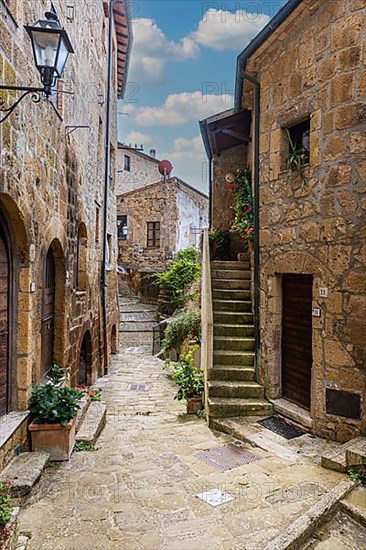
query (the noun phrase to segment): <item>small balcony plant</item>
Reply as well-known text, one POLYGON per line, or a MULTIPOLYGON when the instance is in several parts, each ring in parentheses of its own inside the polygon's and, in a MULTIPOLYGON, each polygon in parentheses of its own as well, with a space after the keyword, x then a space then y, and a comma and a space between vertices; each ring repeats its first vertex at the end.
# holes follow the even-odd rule
POLYGON ((180 358, 179 362, 174 365, 174 370, 172 377, 178 387, 178 391, 175 397, 178 401, 186 400, 187 404, 187 414, 195 414, 202 409, 202 397, 204 389, 204 375, 202 369, 196 365, 194 355, 199 346, 192 346, 188 352, 180 358))
POLYGON ((33 417, 33 421, 29 427, 32 438, 32 451, 43 451, 50 454, 50 459, 54 461, 68 460, 71 454, 75 440, 75 419, 80 406, 80 400, 84 393, 69 387, 65 386, 65 371, 56 365, 53 365, 48 380, 45 384, 39 384, 33 388, 29 406, 30 411, 33 417))

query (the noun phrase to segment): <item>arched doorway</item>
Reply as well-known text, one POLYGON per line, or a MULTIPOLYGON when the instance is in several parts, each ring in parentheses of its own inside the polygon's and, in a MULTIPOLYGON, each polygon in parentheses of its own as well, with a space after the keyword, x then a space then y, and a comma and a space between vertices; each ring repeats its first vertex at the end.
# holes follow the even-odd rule
POLYGON ((79 384, 90 385, 92 382, 92 371, 91 373, 92 365, 92 344, 90 332, 86 331, 82 341, 80 352, 79 367, 79 384))
POLYGON ((43 279, 42 311, 41 332, 41 380, 45 379, 45 376, 53 364, 54 360, 55 305, 56 282, 55 261, 52 248, 50 247, 45 259, 43 279))
POLYGON ((111 353, 113 354, 117 354, 117 332, 116 325, 113 325, 111 333, 111 353))
POLYGON ((10 409, 11 383, 10 360, 10 307, 11 275, 12 277, 10 251, 6 234, 5 229, 0 220, 0 416, 8 413, 10 409))

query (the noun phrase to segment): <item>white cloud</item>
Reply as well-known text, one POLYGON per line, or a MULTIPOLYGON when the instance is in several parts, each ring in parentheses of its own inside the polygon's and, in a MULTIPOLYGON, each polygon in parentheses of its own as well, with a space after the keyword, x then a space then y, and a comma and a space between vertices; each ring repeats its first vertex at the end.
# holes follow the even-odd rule
POLYGON ((133 20, 133 32, 134 36, 131 59, 129 81, 135 82, 139 85, 150 84, 160 84, 164 81, 166 65, 168 61, 183 61, 198 57, 199 53, 199 48, 192 37, 188 36, 183 38, 178 42, 169 41, 164 33, 152 19, 146 18, 142 18, 133 20))
POLYGON ((270 18, 259 10, 251 12, 247 12, 244 10, 238 10, 235 12, 231 12, 223 10, 211 9, 207 11, 198 25, 198 30, 192 34, 192 38, 200 45, 217 50, 240 50, 244 49, 251 39, 269 22, 270 18))
POLYGON ((172 149, 163 152, 163 156, 172 162, 174 170, 172 175, 179 177, 202 191, 207 192, 208 182, 208 162, 205 153, 201 137, 202 136, 198 135, 196 137, 190 138, 175 138, 172 149))
POLYGON ((141 144, 146 145, 152 142, 152 137, 148 135, 138 131, 132 131, 127 134, 126 139, 126 143, 136 144, 141 145, 141 144))
POLYGON ((200 120, 219 112, 223 111, 232 107, 233 99, 229 94, 204 94, 198 90, 194 92, 183 92, 169 95, 161 106, 153 107, 134 107, 129 109, 130 114, 137 124, 141 126, 174 126, 193 122, 197 123, 200 120))

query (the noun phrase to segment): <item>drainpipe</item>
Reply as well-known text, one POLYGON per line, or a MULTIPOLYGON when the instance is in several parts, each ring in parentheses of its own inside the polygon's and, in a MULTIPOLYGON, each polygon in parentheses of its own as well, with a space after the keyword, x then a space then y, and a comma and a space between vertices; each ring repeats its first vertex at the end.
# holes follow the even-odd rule
POLYGON ((110 0, 109 5, 109 24, 108 47, 108 62, 107 75, 106 98, 106 123, 105 146, 105 167, 104 190, 104 208, 103 231, 103 253, 101 279, 101 292, 102 304, 103 326, 104 352, 104 374, 108 374, 108 348, 107 325, 107 291, 106 272, 107 250, 108 205, 108 197, 110 181, 110 117, 111 90, 112 68, 112 63, 113 27, 113 5, 115 0, 110 0))
POLYGON ((254 315, 255 337, 255 364, 256 376, 257 382, 259 377, 259 363, 260 341, 260 257, 259 234, 259 197, 260 193, 259 189, 260 169, 260 83, 250 75, 240 70, 240 76, 243 81, 246 80, 253 84, 254 88, 254 191, 253 196, 254 210, 253 214, 254 222, 254 315))
POLYGON ((212 182, 213 176, 213 161, 211 156, 209 159, 209 175, 208 173, 209 179, 209 229, 213 228, 212 227, 212 212, 213 208, 212 201, 212 190, 213 180, 212 182))

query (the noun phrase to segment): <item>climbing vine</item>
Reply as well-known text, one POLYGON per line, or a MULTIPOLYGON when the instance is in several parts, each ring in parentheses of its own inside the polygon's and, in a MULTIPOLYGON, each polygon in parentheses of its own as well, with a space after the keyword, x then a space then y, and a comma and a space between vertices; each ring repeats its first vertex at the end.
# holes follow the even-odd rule
POLYGON ((235 200, 234 211, 235 209, 235 218, 232 227, 247 243, 253 240, 254 227, 253 206, 253 198, 250 180, 250 174, 249 170, 242 170, 238 169, 236 174, 228 174, 226 178, 228 185, 228 189, 234 194, 235 200))

